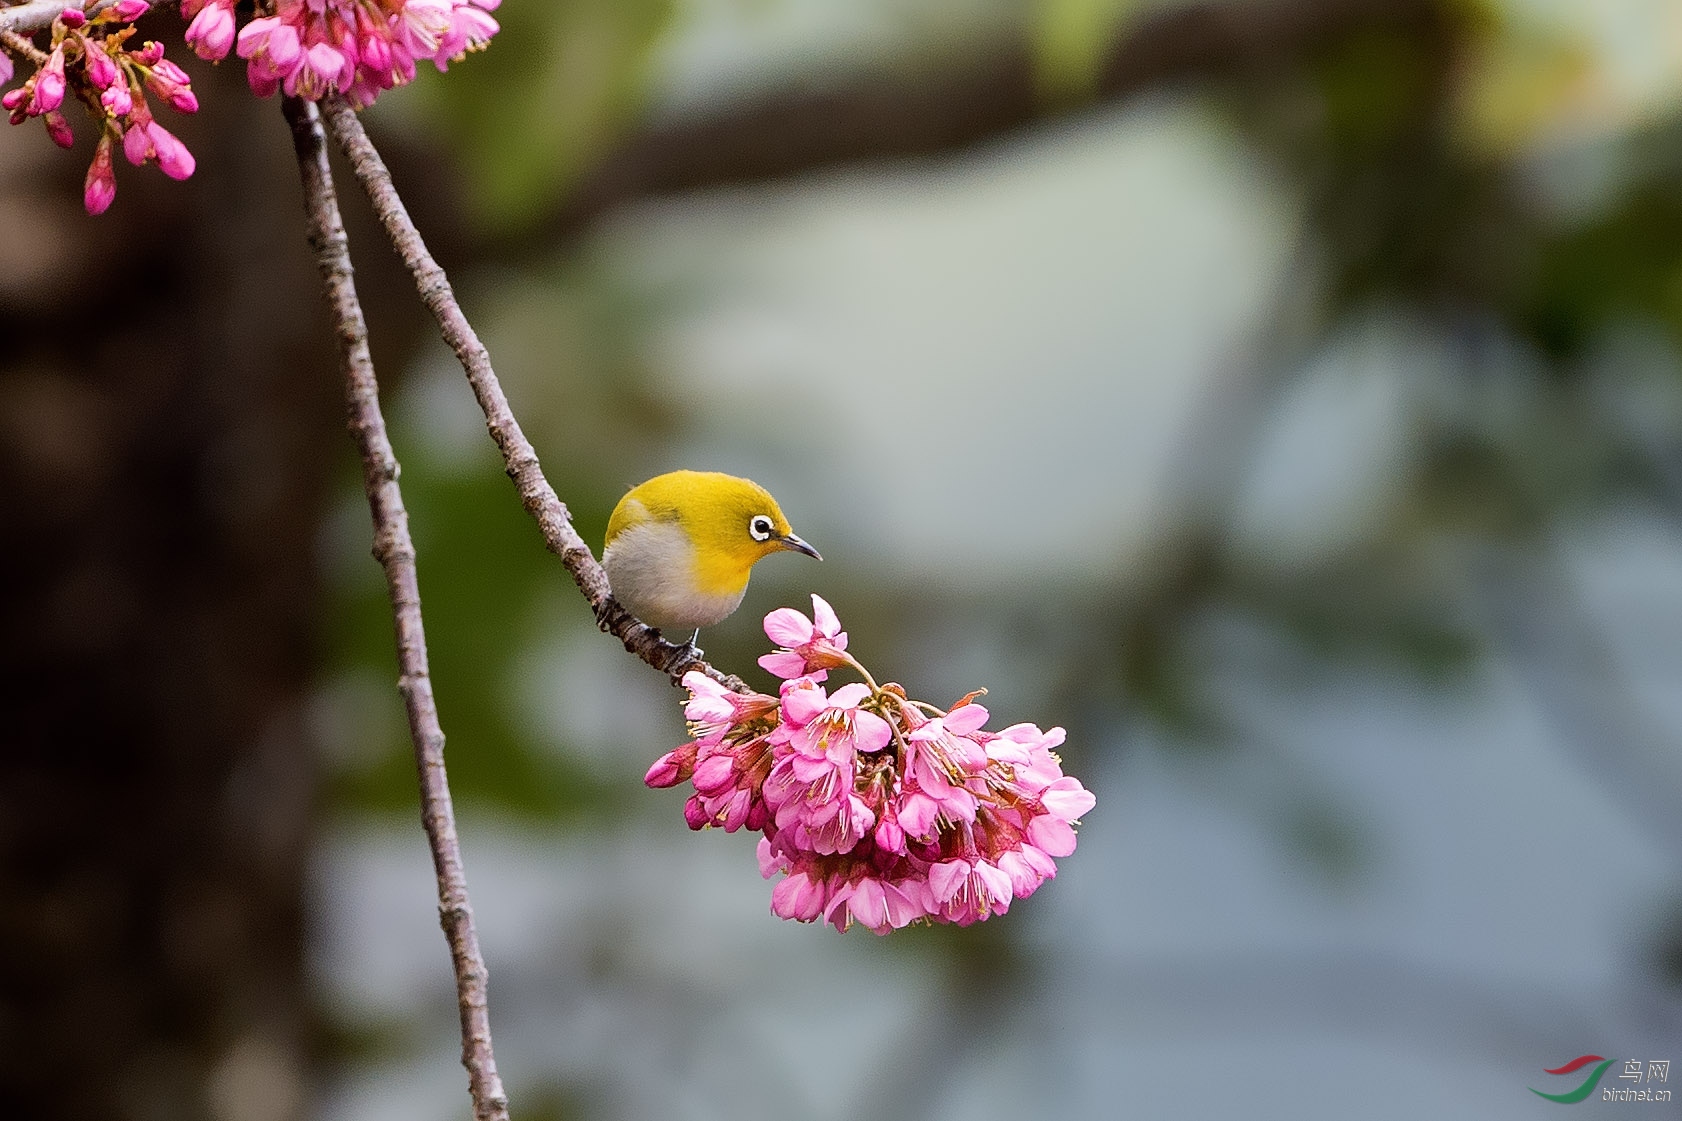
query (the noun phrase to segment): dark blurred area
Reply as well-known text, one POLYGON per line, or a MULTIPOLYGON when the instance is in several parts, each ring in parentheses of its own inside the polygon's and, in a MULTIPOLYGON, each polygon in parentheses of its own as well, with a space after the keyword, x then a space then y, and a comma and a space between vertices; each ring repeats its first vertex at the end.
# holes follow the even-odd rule
MULTIPOLYGON (((758 1062, 799 1083, 781 1036, 886 1048, 872 1087, 782 1103, 764 1116, 1002 1116, 1016 1098, 985 1089, 1057 1040, 1047 1108, 1072 1117, 1118 1107, 1099 1073, 1226 1046, 1233 1086, 1169 1115, 1534 1117, 1541 1069, 1588 1051, 1682 1059, 1682 711, 1674 702, 1682 645, 1682 19, 1665 5, 1339 0, 958 2, 505 0, 491 49, 384 99, 366 118, 421 229, 458 286, 558 490, 593 543, 627 483, 682 464, 755 474, 829 559, 820 578, 864 656, 929 693, 990 685, 1001 713, 1070 727, 1069 764, 1100 796, 1080 853, 1047 895, 980 929, 910 932, 881 943, 771 925, 747 847, 684 832, 676 802, 641 789, 641 771, 683 733, 668 690, 602 639, 517 504, 458 376, 347 176, 340 189, 414 525, 435 675, 487 952, 503 1071, 519 1118, 645 1116, 758 1062), (1441 867, 1511 867, 1513 896, 1552 891, 1581 853, 1620 859, 1641 900, 1603 928, 1462 911, 1441 867), (1380 1106, 1290 1096, 1307 1052, 1369 1045, 1364 1071, 1394 1054, 1475 1057, 1380 1106), (993 378, 930 323, 1021 359, 993 378), (947 1077, 925 1079, 893 1042, 947 1055, 947 1077), (1405 838, 1439 831, 1475 848, 1433 856, 1405 838), (1093 189, 1115 159, 1137 194, 1093 189), (785 991, 753 970, 812 977, 785 991)), ((435 926, 384 603, 280 108, 247 96, 241 68, 186 60, 204 109, 177 129, 199 159, 186 184, 121 165, 114 210, 89 220, 78 196, 90 140, 63 154, 32 125, 0 133, 0 500, 5 749, 0 754, 0 1117, 88 1120, 465 1117, 444 946, 435 926)), ((763 647, 751 617, 804 596, 811 573, 763 572, 742 614, 703 643, 717 665, 746 670, 763 647)), ((164 12, 144 26, 180 55, 178 19, 164 12)))

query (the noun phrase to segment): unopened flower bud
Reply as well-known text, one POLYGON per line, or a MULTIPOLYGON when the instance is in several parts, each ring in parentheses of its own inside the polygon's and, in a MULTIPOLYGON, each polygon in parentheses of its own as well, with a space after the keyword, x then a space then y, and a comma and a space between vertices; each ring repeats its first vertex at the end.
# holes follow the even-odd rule
POLYGON ((186 41, 200 58, 210 61, 216 61, 226 57, 233 46, 236 32, 234 15, 231 4, 213 1, 202 8, 193 18, 186 32, 186 41))
POLYGON ((61 148, 69 149, 73 146, 74 138, 70 125, 63 115, 57 111, 49 111, 43 115, 43 120, 51 140, 61 148))
POLYGON ((105 90, 118 80, 119 74, 117 66, 103 48, 90 41, 84 40, 84 66, 90 82, 98 89, 105 90))
POLYGON ((35 77, 34 94, 29 110, 31 115, 39 115, 56 109, 62 104, 66 88, 64 69, 64 55, 62 46, 51 54, 47 63, 35 77))
POLYGON ((87 21, 85 15, 81 10, 74 8, 66 8, 60 13, 58 20, 65 28, 73 30, 78 29, 85 25, 87 21))
POLYGON ((101 137, 87 172, 84 187, 84 206, 89 215, 98 215, 108 209, 114 199, 116 189, 112 156, 112 135, 107 131, 101 137))
POLYGON ((132 93, 126 83, 114 83, 101 94, 101 104, 111 116, 118 118, 126 117, 133 109, 132 93))
POLYGON ((154 122, 147 126, 152 144, 152 153, 164 175, 177 180, 183 180, 191 176, 196 166, 196 161, 184 144, 162 126, 154 122))

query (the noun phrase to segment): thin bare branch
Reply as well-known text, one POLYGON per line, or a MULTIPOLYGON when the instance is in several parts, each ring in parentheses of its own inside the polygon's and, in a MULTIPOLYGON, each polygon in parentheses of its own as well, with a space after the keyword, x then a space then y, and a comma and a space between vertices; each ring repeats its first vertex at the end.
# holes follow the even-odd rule
POLYGON ((365 489, 374 523, 374 554, 384 569, 394 613, 400 670, 399 687, 405 699, 419 775, 423 822, 431 848, 439 895, 440 919, 453 960, 460 1015, 464 1066, 467 1070, 476 1121, 508 1121, 508 1103, 495 1065, 487 1006, 488 973, 479 949, 455 824, 443 753, 444 739, 431 686, 413 546, 398 480, 400 468, 385 430, 363 314, 355 290, 352 263, 330 173, 319 113, 313 103, 287 98, 283 107, 292 129, 303 182, 311 245, 315 252, 333 314, 345 378, 349 426, 362 456, 365 489))
MULTIPOLYGON (((30 2, 8 6, 0 6, 0 29, 30 35, 50 27, 54 19, 68 7, 72 6, 69 0, 30 0, 30 2)), ((93 15, 107 7, 116 0, 99 0, 86 9, 86 14, 93 15)), ((170 0, 154 0, 153 10, 170 5, 170 0)))
POLYGON ((327 127, 346 154, 404 264, 414 276, 421 299, 437 320, 443 337, 461 363, 525 509, 535 519, 547 547, 558 556, 590 604, 600 628, 620 639, 626 649, 676 682, 690 669, 698 669, 731 688, 746 691, 741 679, 720 672, 695 656, 693 647, 666 642, 657 630, 642 623, 613 597, 605 572, 571 523, 570 514, 542 472, 535 449, 522 432, 491 365, 488 353, 460 308, 443 269, 434 261, 398 194, 387 169, 352 108, 339 97, 322 102, 327 127))
POLYGON ((36 47, 32 41, 23 35, 8 29, 0 28, 0 47, 11 53, 29 61, 38 67, 46 64, 49 59, 48 54, 36 47))

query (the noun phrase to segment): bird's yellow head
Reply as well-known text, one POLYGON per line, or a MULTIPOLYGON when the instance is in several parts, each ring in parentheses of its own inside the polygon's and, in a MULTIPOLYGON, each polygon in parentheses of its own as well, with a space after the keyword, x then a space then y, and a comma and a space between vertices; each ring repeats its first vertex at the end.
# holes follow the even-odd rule
POLYGON ((776 551, 795 551, 821 560, 818 552, 794 533, 775 499, 762 487, 747 479, 716 472, 681 470, 655 477, 631 489, 620 501, 609 519, 603 559, 616 594, 645 621, 694 627, 707 625, 728 614, 739 602, 754 564, 776 551))

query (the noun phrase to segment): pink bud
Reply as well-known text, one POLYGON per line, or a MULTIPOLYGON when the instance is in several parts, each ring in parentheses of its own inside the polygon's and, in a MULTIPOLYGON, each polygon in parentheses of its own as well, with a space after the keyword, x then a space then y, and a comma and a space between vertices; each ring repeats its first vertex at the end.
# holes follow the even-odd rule
POLYGON ((390 44, 383 38, 371 36, 362 41, 360 62, 363 67, 371 71, 389 71, 392 64, 392 54, 390 44))
POLYGON ((62 46, 52 53, 47 64, 42 68, 36 77, 34 95, 30 108, 31 115, 37 115, 57 109, 62 103, 66 87, 64 72, 64 58, 62 46))
POLYGON ((85 25, 87 21, 84 13, 80 10, 73 8, 66 8, 60 13, 58 20, 68 29, 75 30, 85 25))
POLYGON ((268 75, 266 71, 261 71, 257 62, 253 61, 248 67, 248 83, 254 95, 259 98, 267 98, 272 96, 280 89, 280 80, 268 75))
MULTIPOLYGON (((0 107, 8 110, 21 111, 21 106, 31 92, 28 86, 13 88, 0 96, 0 107)), ((19 123, 15 118, 13 124, 19 123)))
POLYGON ((179 66, 172 61, 165 59, 159 61, 153 68, 150 78, 163 83, 181 85, 186 85, 190 83, 190 78, 179 66))
POLYGON ((877 846, 886 852, 901 853, 905 852, 905 837, 903 829, 892 817, 884 816, 877 824, 874 834, 874 839, 877 846))
POLYGON ((147 75, 146 84, 151 90, 167 100, 173 108, 184 113, 196 112, 198 106, 197 98, 188 87, 190 79, 178 66, 168 60, 160 60, 147 75))
POLYGON ((148 40, 139 51, 132 52, 132 56, 140 63, 147 66, 156 66, 162 58, 164 53, 164 47, 160 42, 148 40))
POLYGON ((668 787, 686 779, 693 773, 696 761, 697 747, 696 743, 687 743, 662 756, 648 771, 644 780, 647 785, 654 788, 668 787))
POLYGON ((0 50, 0 84, 10 81, 14 75, 14 69, 12 61, 9 55, 4 50, 0 50))
POLYGON ((120 0, 109 9, 118 21, 131 22, 143 15, 149 10, 150 4, 145 0, 120 0))
POLYGON ((96 88, 103 90, 111 86, 118 78, 118 68, 104 49, 89 41, 84 41, 84 64, 89 79, 96 88))
POLYGON ((714 755, 697 766, 692 777, 696 790, 703 794, 718 794, 730 788, 734 783, 733 768, 733 758, 728 755, 714 755))
POLYGON ((98 215, 108 209, 114 199, 116 189, 112 156, 111 134, 107 131, 100 139, 93 159, 88 169, 84 186, 84 206, 89 215, 98 215))
POLYGON ((209 61, 216 61, 226 57, 235 42, 235 22, 232 7, 215 1, 206 5, 193 19, 186 32, 186 40, 199 57, 209 61))
MULTIPOLYGON (((122 138, 125 157, 133 165, 138 167, 144 165, 150 153, 151 147, 145 121, 131 120, 130 126, 122 138)), ((138 119, 140 114, 137 110, 135 115, 138 119)))
POLYGON ((154 122, 146 126, 152 142, 153 154, 161 171, 172 179, 183 180, 191 176, 196 166, 196 161, 184 144, 162 126, 154 122))
POLYGON ((114 83, 101 94, 101 104, 111 116, 119 118, 125 117, 132 111, 133 101, 131 92, 126 83, 114 83))
POLYGON ((42 116, 51 140, 60 147, 67 149, 73 147, 74 139, 72 131, 67 121, 62 114, 56 111, 49 111, 42 116))

